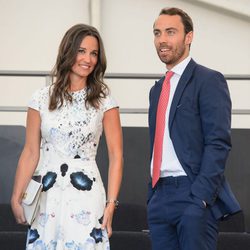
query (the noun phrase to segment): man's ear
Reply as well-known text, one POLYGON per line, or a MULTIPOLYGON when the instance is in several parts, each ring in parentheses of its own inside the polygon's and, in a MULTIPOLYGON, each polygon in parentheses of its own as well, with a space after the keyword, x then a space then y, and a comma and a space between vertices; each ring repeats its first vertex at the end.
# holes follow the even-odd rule
POLYGON ((190 31, 190 32, 186 34, 185 40, 185 44, 188 45, 190 45, 192 43, 193 37, 193 31, 190 31))

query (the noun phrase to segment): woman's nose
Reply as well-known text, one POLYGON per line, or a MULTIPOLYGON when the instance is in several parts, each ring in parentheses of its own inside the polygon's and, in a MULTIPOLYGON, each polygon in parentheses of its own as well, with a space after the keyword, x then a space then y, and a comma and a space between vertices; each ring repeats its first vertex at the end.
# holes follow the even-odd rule
POLYGON ((87 52, 84 56, 85 63, 86 62, 90 62, 91 58, 89 53, 88 55, 87 52))

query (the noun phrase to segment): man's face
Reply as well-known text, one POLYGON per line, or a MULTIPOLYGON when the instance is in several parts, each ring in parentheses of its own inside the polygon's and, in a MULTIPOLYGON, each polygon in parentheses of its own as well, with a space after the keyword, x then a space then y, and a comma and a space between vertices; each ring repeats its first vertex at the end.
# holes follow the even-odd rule
POLYGON ((163 63, 165 63, 168 69, 172 68, 186 58, 189 54, 189 46, 192 42, 193 32, 189 32, 188 34, 185 34, 184 27, 180 16, 176 15, 172 16, 168 15, 160 15, 156 20, 154 24, 154 43, 159 57, 163 63))

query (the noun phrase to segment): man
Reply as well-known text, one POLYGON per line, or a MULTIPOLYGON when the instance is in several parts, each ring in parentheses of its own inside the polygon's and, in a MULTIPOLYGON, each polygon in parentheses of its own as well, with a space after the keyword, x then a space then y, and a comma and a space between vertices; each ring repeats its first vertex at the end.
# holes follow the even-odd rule
POLYGON ((149 123, 151 150, 151 166, 152 182, 149 186, 148 203, 148 221, 153 250, 215 250, 218 236, 218 220, 241 210, 239 205, 231 191, 229 186, 224 177, 225 164, 231 147, 230 137, 231 121, 231 103, 227 84, 222 74, 197 64, 189 55, 190 48, 193 37, 193 24, 191 18, 182 10, 175 8, 164 8, 153 25, 155 46, 160 60, 165 63, 168 73, 153 86, 150 92, 149 123))

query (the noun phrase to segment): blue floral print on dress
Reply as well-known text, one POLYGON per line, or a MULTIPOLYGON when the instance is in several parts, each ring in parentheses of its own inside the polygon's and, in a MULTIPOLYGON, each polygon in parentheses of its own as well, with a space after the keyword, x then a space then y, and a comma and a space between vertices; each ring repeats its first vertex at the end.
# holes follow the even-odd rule
POLYGON ((47 172, 45 176, 43 176, 42 181, 43 187, 42 191, 46 191, 50 189, 52 186, 53 188, 54 183, 56 182, 57 174, 54 172, 49 172, 51 171, 47 172))
POLYGON ((81 212, 72 216, 73 217, 75 217, 76 221, 80 224, 85 225, 89 225, 90 223, 90 218, 91 212, 82 210, 81 212))
POLYGON ((102 233, 102 229, 100 228, 93 228, 92 232, 90 234, 91 237, 93 237, 96 243, 102 242, 102 235, 103 237, 102 233))
POLYGON ((85 191, 86 190, 90 191, 92 186, 93 180, 92 180, 86 175, 82 172, 75 172, 70 175, 72 185, 76 188, 76 189, 85 191))
POLYGON ((30 229, 29 232, 28 236, 28 240, 29 244, 35 242, 40 236, 37 230, 38 229, 30 229))

